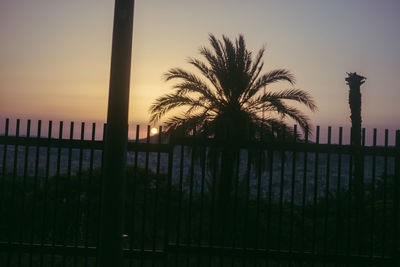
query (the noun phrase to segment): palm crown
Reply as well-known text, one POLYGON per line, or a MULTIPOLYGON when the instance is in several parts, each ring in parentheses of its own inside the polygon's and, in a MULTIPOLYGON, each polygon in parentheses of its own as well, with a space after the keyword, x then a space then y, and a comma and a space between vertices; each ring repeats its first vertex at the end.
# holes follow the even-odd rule
POLYGON ((243 36, 239 35, 234 43, 224 35, 222 40, 218 40, 211 34, 209 38, 212 49, 201 47, 200 53, 207 61, 192 58, 187 61, 200 72, 201 76, 192 73, 179 68, 172 68, 164 76, 166 81, 174 80, 178 81, 173 87, 174 92, 157 98, 150 109, 151 115, 150 121, 153 123, 166 116, 169 111, 181 108, 185 111, 181 114, 170 117, 166 122, 167 130, 185 134, 194 129, 202 135, 230 142, 244 141, 260 138, 269 138, 278 136, 283 132, 288 133, 290 128, 283 120, 288 117, 296 121, 305 133, 311 131, 308 117, 298 109, 287 104, 287 99, 303 104, 312 111, 316 110, 316 106, 311 96, 305 91, 298 89, 289 89, 281 91, 262 90, 267 86, 280 81, 286 81, 294 86, 294 77, 287 69, 278 69, 262 74, 264 48, 260 49, 255 57, 247 50, 243 36))

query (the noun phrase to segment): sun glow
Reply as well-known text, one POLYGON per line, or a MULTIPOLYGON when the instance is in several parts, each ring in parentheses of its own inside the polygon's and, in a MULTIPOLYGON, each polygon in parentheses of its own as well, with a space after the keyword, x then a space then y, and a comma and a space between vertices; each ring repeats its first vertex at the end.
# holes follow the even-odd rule
POLYGON ((151 134, 155 135, 156 134, 158 133, 158 129, 154 127, 151 129, 151 134))

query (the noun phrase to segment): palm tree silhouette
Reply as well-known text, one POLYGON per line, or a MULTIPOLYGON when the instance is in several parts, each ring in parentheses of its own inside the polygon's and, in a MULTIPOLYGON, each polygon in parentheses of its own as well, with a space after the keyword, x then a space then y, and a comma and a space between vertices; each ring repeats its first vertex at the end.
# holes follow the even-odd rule
POLYGON ((264 90, 267 86, 284 80, 294 86, 294 76, 287 69, 278 69, 262 74, 263 64, 262 59, 265 49, 260 49, 255 57, 246 47, 242 34, 234 42, 224 35, 220 41, 214 35, 210 34, 209 39, 212 48, 200 47, 200 54, 204 57, 205 61, 193 58, 188 58, 188 63, 195 67, 199 75, 180 68, 172 68, 164 76, 166 81, 178 81, 173 86, 173 92, 157 98, 150 109, 151 115, 150 119, 151 123, 157 122, 169 112, 173 110, 183 110, 182 114, 170 116, 166 123, 167 132, 186 134, 195 129, 198 136, 213 137, 223 148, 221 152, 221 176, 217 188, 220 203, 226 205, 232 186, 232 175, 234 167, 234 155, 240 143, 261 139, 268 139, 280 137, 282 133, 287 136, 292 133, 291 128, 284 122, 284 118, 291 118, 298 124, 304 132, 310 132, 310 125, 308 117, 300 110, 290 105, 285 101, 293 101, 304 105, 313 112, 317 109, 313 99, 307 92, 299 89, 290 89, 279 91, 264 90))
POLYGON ((355 73, 347 73, 348 75, 345 80, 349 86, 349 104, 351 113, 350 117, 352 126, 351 131, 351 145, 353 146, 354 164, 354 187, 356 210, 356 220, 358 240, 359 244, 358 245, 360 248, 363 244, 363 237, 364 227, 363 222, 360 221, 364 213, 364 209, 363 205, 364 201, 363 191, 364 193, 363 170, 364 160, 361 151, 361 131, 362 127, 361 106, 361 95, 360 88, 363 83, 365 83, 366 78, 354 72, 355 73))
POLYGON ((206 62, 189 57, 188 63, 192 65, 200 72, 201 76, 192 73, 179 68, 172 68, 164 76, 166 81, 175 80, 179 81, 173 86, 174 92, 157 98, 150 108, 151 115, 150 122, 157 122, 170 111, 183 107, 186 111, 182 114, 170 117, 166 122, 167 130, 187 133, 196 127, 197 133, 226 142, 235 142, 257 138, 267 135, 276 136, 284 129, 290 129, 282 119, 288 117, 295 120, 305 132, 309 132, 310 126, 308 117, 298 109, 288 105, 283 101, 291 100, 301 103, 313 111, 317 108, 311 96, 305 91, 298 89, 290 89, 276 92, 272 91, 262 92, 264 87, 280 81, 287 81, 294 86, 294 77, 287 69, 277 69, 261 75, 263 64, 261 60, 265 50, 264 48, 260 49, 257 55, 253 58, 252 53, 246 49, 245 41, 241 34, 234 44, 228 37, 224 36, 222 41, 217 39, 212 34, 208 37, 213 50, 205 47, 200 48, 200 54, 205 57, 206 62), (261 115, 265 109, 265 118, 261 115))
POLYGON ((351 144, 354 146, 361 146, 361 126, 362 122, 361 111, 361 97, 360 86, 364 83, 366 78, 354 72, 355 73, 347 73, 348 75, 345 80, 349 86, 349 104, 351 113, 350 117, 352 126, 351 133, 351 144))

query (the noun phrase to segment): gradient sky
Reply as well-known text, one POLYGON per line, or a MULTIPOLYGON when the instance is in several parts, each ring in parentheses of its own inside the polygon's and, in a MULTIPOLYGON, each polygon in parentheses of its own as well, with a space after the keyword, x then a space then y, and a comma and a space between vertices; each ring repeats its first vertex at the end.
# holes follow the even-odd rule
MULTIPOLYGON (((157 96, 169 92, 171 85, 162 81, 162 74, 172 67, 192 68, 185 62, 189 56, 196 57, 200 46, 208 45, 208 34, 212 33, 219 37, 223 34, 235 39, 240 33, 244 35, 249 49, 255 52, 265 44, 264 71, 276 68, 287 68, 294 73, 297 81, 296 87, 306 90, 315 98, 320 110, 314 114, 309 113, 314 125, 349 126, 348 88, 345 83, 346 72, 357 72, 368 78, 362 89, 362 111, 364 127, 400 128, 400 87, 398 83, 400 72, 400 2, 396 0, 277 0, 273 1, 261 0, 211 0, 196 1, 188 0, 137 0, 135 6, 134 32, 130 111, 130 122, 135 123, 146 123, 149 117, 148 108, 157 96)), ((114 0, 0 0, 0 118, 27 118, 48 120, 105 121, 106 117, 114 0)))

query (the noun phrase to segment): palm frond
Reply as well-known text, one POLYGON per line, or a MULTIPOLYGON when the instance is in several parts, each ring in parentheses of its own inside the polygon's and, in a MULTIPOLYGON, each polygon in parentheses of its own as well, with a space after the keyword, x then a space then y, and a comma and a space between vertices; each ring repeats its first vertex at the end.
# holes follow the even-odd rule
POLYGON ((306 92, 306 91, 299 89, 287 89, 289 90, 285 90, 277 92, 269 92, 266 94, 272 96, 285 100, 293 100, 303 104, 307 106, 310 110, 315 111, 317 110, 317 107, 311 95, 306 92))
POLYGON ((218 90, 218 85, 219 85, 215 76, 211 68, 209 68, 206 64, 199 60, 194 58, 189 58, 188 61, 188 63, 194 66, 211 82, 214 87, 218 90))
POLYGON ((263 75, 256 80, 252 86, 247 92, 244 98, 243 97, 243 102, 245 102, 249 99, 255 95, 264 87, 273 83, 281 81, 286 81, 293 85, 295 81, 293 74, 289 71, 285 69, 275 69, 277 70, 270 71, 270 72, 263 75))
POLYGON ((168 81, 175 79, 180 79, 184 81, 174 85, 173 88, 178 90, 175 93, 179 95, 184 95, 188 93, 198 93, 204 96, 211 102, 223 102, 223 99, 217 97, 208 86, 207 84, 194 74, 186 71, 179 68, 171 68, 168 72, 164 74, 165 80, 168 81))
POLYGON ((270 103, 274 103, 275 99, 284 100, 292 100, 303 104, 307 106, 310 110, 315 111, 317 110, 317 107, 311 95, 310 95, 305 91, 298 89, 290 89, 277 92, 268 92, 265 94, 252 99, 247 101, 246 106, 250 109, 255 110, 267 108, 270 103))
POLYGON ((285 116, 287 116, 296 121, 299 125, 304 133, 310 134, 310 127, 309 118, 299 110, 293 107, 287 107, 285 112, 285 116))
POLYGON ((210 116, 208 113, 205 112, 194 116, 188 116, 184 115, 178 116, 173 116, 169 119, 168 119, 165 124, 167 132, 167 133, 171 134, 172 133, 180 135, 184 135, 195 129, 202 128, 205 123, 209 120, 210 116))
MULTIPOLYGON (((216 37, 212 34, 209 35, 209 40, 211 45, 213 48, 215 52, 217 57, 215 58, 222 59, 224 56, 223 47, 220 42, 220 41, 216 39, 216 37)), ((203 52, 210 51, 207 49, 203 52)), ((213 54, 210 52, 207 53, 211 55, 213 54)))
POLYGON ((208 66, 200 60, 192 58, 189 58, 188 63, 196 67, 211 83, 214 87, 216 94, 221 102, 226 102, 226 98, 224 92, 218 79, 216 76, 215 72, 216 72, 214 68, 208 66))
POLYGON ((188 81, 194 82, 195 83, 201 81, 195 74, 188 72, 180 68, 172 68, 166 72, 163 76, 165 81, 169 81, 175 79, 182 79, 188 81))
POLYGON ((253 64, 250 71, 249 70, 249 75, 250 79, 248 87, 246 88, 247 90, 251 88, 259 76, 259 75, 261 72, 264 65, 264 64, 261 60, 263 56, 265 49, 266 48, 261 48, 256 56, 253 64))
POLYGON ((157 121, 169 111, 174 109, 178 107, 189 106, 195 105, 207 108, 204 104, 205 103, 201 103, 190 97, 174 94, 167 94, 163 96, 156 99, 155 103, 150 107, 150 111, 151 115, 150 120, 152 123, 157 121))

